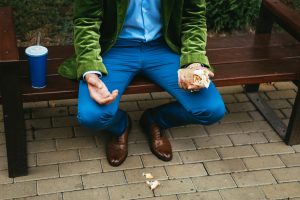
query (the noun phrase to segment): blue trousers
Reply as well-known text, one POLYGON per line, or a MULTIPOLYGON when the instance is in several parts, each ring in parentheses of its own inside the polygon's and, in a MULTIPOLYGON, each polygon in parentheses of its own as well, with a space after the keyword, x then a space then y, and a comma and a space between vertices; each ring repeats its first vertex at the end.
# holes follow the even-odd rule
POLYGON ((212 82, 208 88, 202 89, 198 92, 191 93, 180 88, 179 89, 177 72, 180 64, 180 56, 169 49, 162 39, 160 39, 146 43, 124 39, 118 41, 108 52, 103 55, 103 61, 108 71, 108 75, 101 78, 110 91, 118 88, 119 94, 115 101, 108 105, 99 105, 90 97, 86 82, 82 80, 79 85, 78 110, 78 119, 81 124, 95 130, 106 130, 117 136, 121 135, 126 129, 128 122, 127 114, 118 108, 119 103, 121 96, 136 74, 141 74, 146 76, 174 97, 177 101, 160 106, 153 109, 153 121, 162 128, 167 128, 189 124, 199 124, 208 125, 216 122, 224 116, 225 108, 222 98, 212 82))

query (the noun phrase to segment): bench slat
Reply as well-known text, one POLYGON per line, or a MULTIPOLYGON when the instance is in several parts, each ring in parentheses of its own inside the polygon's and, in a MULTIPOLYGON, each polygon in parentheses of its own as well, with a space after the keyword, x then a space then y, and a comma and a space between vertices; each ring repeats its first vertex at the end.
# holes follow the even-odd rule
MULTIPOLYGON (((258 83, 276 81, 286 81, 299 79, 300 69, 299 65, 300 45, 295 39, 285 35, 273 35, 271 38, 264 35, 247 37, 241 36, 234 36, 216 39, 219 47, 215 44, 215 40, 210 40, 212 48, 208 50, 208 55, 212 64, 215 68, 216 74, 214 81, 217 86, 258 83), (237 43, 235 48, 222 48, 230 43, 235 43, 235 41, 243 42, 239 47, 237 43)), ((26 77, 28 73, 27 60, 20 60, 21 72, 24 77, 22 80, 23 94, 24 101, 35 101, 52 99, 77 98, 77 83, 73 81, 67 80, 57 75, 57 68, 63 61, 67 57, 71 56, 74 52, 73 46, 62 46, 60 47, 49 47, 48 78, 48 86, 44 89, 40 90, 32 89, 29 81, 26 77)), ((130 94, 147 92, 162 91, 159 87, 146 79, 138 76, 128 88, 125 93, 130 94)), ((24 55, 24 48, 19 48, 20 56, 24 55)))
MULTIPOLYGON (((230 49, 234 48, 261 47, 261 48, 274 46, 275 47, 285 45, 283 46, 288 46, 293 45, 299 43, 294 38, 287 34, 272 34, 274 35, 266 34, 261 34, 254 37, 253 35, 232 36, 208 38, 207 47, 207 51, 218 49, 230 49)), ((56 58, 68 58, 74 54, 74 49, 73 45, 67 45, 65 46, 53 46, 49 47, 49 56, 48 54, 49 59, 56 58)), ((26 60, 25 47, 19 47, 19 52, 20 60, 26 60)))
MULTIPOLYGON (((253 62, 244 62, 241 66, 241 63, 218 64, 214 66, 217 72, 213 82, 218 86, 226 86, 230 85, 260 83, 278 81, 287 81, 300 79, 300 58, 286 58, 288 59, 276 60, 264 60, 253 62)), ((47 76, 48 85, 46 88, 37 90, 30 87, 30 83, 28 78, 23 78, 21 82, 23 93, 23 101, 34 101, 49 100, 71 98, 77 98, 77 83, 63 78, 58 75, 47 76)), ((154 84, 144 77, 136 77, 124 93, 127 94, 144 93, 162 91, 159 87, 154 84)))
MULTIPOLYGON (((263 46, 245 47, 226 49, 221 48, 215 49, 211 49, 207 51, 208 56, 212 65, 228 63, 240 63, 244 62, 265 60, 276 59, 288 58, 295 57, 300 57, 300 46, 299 42, 286 44, 286 40, 284 39, 280 42, 284 43, 279 46, 273 46, 271 47, 267 45, 263 46)), ((48 62, 48 69, 47 74, 51 76, 57 74, 57 69, 59 65, 63 62, 64 58, 60 58, 63 56, 67 57, 73 54, 74 49, 70 46, 64 46, 60 47, 49 47, 50 58, 48 62), (65 53, 60 54, 58 58, 55 58, 54 55, 61 51, 65 53)), ((22 76, 28 76, 28 64, 26 60, 21 60, 20 63, 22 76)), ((254 43, 255 40, 253 36, 247 43, 254 43)), ((230 37, 233 42, 236 37, 230 37)), ((225 42, 227 43, 227 38, 224 38, 225 42)), ((219 40, 221 44, 223 40, 219 40)), ((280 44, 278 40, 276 44, 280 44)), ((218 73, 218 71, 215 72, 218 73)))
MULTIPOLYGON (((67 79, 63 79, 60 75, 55 75, 47 78, 47 82, 48 86, 43 89, 35 89, 31 88, 29 79, 24 77, 21 81, 23 92, 23 102, 31 101, 30 102, 47 100, 64 99, 77 98, 78 86, 77 82, 72 81, 67 79)), ((128 94, 145 93, 150 92, 154 92, 163 91, 158 86, 152 83, 147 79, 143 77, 136 77, 131 84, 127 89, 125 93, 128 94)))
POLYGON ((227 49, 245 47, 263 47, 268 46, 268 47, 272 46, 291 45, 297 43, 297 40, 288 34, 283 33, 285 34, 264 34, 256 35, 254 38, 254 35, 250 34, 236 35, 232 36, 228 35, 225 37, 216 37, 208 38, 207 46, 207 50, 218 49, 227 49))
POLYGON ((251 84, 271 82, 285 81, 298 80, 300 79, 300 58, 290 58, 292 59, 274 60, 260 61, 254 62, 236 63, 224 64, 216 65, 215 67, 217 71, 214 81, 217 86, 225 86, 234 85, 251 84))

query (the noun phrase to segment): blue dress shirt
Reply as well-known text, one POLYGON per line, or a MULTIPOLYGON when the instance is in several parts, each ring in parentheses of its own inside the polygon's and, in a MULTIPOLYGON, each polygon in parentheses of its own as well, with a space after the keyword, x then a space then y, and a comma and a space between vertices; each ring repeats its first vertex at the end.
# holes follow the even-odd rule
POLYGON ((161 8, 161 0, 130 0, 122 30, 119 36, 120 39, 131 39, 146 42, 157 39, 162 36, 162 31, 161 8))
MULTIPOLYGON (((130 0, 128 7, 127 12, 121 33, 119 35, 118 39, 125 39, 136 40, 144 42, 148 42, 156 39, 162 36, 162 29, 161 8, 161 4, 160 0, 130 0)), ((87 71, 83 76, 83 80, 86 74, 93 73, 98 74, 100 78, 103 75, 97 71, 87 71)))

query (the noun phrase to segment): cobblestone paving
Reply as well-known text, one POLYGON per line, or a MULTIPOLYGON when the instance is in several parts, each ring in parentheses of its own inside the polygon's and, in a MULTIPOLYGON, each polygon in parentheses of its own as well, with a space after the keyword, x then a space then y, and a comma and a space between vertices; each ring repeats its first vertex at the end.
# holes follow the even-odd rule
MULTIPOLYGON (((2 112, 0 107, 0 200, 8 199, 39 200, 75 200, 79 199, 90 200, 98 199, 103 200, 142 199, 149 200, 236 200, 283 199, 300 199, 300 145, 290 146, 285 145, 280 137, 276 134, 251 103, 243 91, 242 86, 219 88, 228 109, 228 113, 224 119, 218 123, 210 126, 191 125, 184 127, 172 128, 166 132, 173 146, 174 156, 172 162, 162 162, 152 155, 148 147, 146 138, 140 129, 137 122, 144 109, 172 101, 172 97, 164 92, 158 93, 123 96, 120 107, 128 111, 133 120, 133 128, 129 138, 129 157, 121 167, 110 167, 106 160, 104 145, 107 137, 106 133, 95 134, 80 126, 76 119, 76 99, 33 103, 24 103, 28 143, 28 149, 29 175, 12 179, 7 176, 7 163, 2 112), (152 192, 146 185, 142 172, 151 172, 162 185, 152 192)), ((279 117, 287 124, 297 89, 291 82, 272 84, 261 85, 261 94, 268 102, 279 117)))

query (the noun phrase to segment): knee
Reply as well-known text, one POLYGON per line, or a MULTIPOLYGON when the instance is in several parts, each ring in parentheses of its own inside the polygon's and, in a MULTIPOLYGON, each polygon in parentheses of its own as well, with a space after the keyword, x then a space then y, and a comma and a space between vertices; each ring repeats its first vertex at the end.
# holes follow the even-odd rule
POLYGON ((198 123, 204 125, 210 125, 217 122, 223 118, 226 112, 226 109, 224 104, 222 101, 218 103, 208 104, 204 110, 197 110, 191 111, 191 113, 196 121, 198 123))
POLYGON ((90 109, 83 109, 85 110, 78 111, 78 113, 77 117, 80 124, 88 127, 94 129, 103 129, 111 125, 115 114, 114 113, 113 111, 105 111, 90 109))

